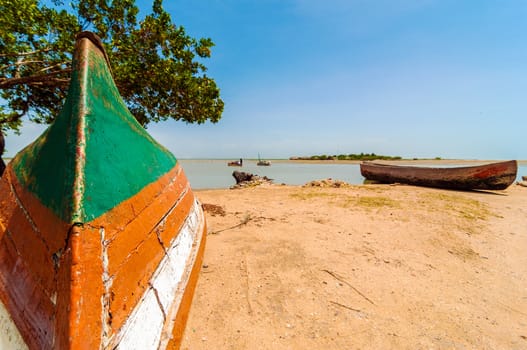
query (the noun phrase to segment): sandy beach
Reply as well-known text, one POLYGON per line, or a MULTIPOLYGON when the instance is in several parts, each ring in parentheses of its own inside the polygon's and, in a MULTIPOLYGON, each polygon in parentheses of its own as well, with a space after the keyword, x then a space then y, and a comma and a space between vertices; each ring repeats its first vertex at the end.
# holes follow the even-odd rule
POLYGON ((516 349, 527 349, 527 188, 513 185, 504 191, 486 192, 462 192, 397 185, 365 185, 340 188, 307 188, 299 186, 265 185, 247 189, 195 191, 207 212, 208 232, 205 258, 189 317, 182 349, 516 349))

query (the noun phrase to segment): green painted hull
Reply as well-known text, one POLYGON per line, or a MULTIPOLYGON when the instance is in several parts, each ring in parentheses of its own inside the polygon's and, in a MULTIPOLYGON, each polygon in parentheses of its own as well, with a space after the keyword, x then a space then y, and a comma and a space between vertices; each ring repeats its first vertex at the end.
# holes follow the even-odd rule
POLYGON ((45 205, 66 222, 85 222, 96 218, 124 200, 131 197, 148 184, 153 182, 176 165, 176 158, 150 136, 129 112, 116 87, 104 55, 94 50, 76 50, 77 54, 74 58, 72 74, 68 97, 62 110, 54 123, 33 143, 20 152, 13 160, 13 167, 19 181, 45 205))

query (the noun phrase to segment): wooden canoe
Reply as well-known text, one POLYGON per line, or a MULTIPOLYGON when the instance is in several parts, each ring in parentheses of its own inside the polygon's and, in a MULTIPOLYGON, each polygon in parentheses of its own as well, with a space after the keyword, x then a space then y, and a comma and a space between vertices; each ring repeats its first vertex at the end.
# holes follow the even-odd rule
POLYGON ((203 256, 206 229, 203 212, 176 158, 149 135, 128 111, 113 81, 104 50, 90 32, 78 36, 73 62, 73 71, 67 99, 55 122, 34 142, 16 155, 8 165, 0 181, 0 343, 1 349, 178 349, 181 340, 203 256))
POLYGON ((366 179, 384 183, 401 183, 419 186, 433 187, 449 189, 469 190, 474 189, 503 190, 512 184, 516 178, 517 170, 517 163, 515 160, 507 161, 476 166, 458 167, 446 167, 442 168, 432 167, 403 166, 364 162, 360 164, 361 173, 366 179))

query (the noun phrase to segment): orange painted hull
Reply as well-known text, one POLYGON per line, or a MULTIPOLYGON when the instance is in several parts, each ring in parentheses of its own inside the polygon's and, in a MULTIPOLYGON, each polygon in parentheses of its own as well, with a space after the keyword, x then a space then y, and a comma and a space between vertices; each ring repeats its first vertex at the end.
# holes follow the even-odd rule
POLYGON ((192 233, 192 248, 174 297, 179 299, 177 305, 161 310, 164 317, 160 338, 166 348, 178 348, 184 328, 203 255, 206 228, 201 208, 197 203, 181 168, 177 164, 173 170, 129 199, 92 221, 76 225, 69 225, 58 218, 20 185, 9 166, 0 181, 1 204, 0 209, 0 299, 5 306, 30 349, 113 349, 121 341, 131 315, 141 304, 146 293, 155 289, 152 282, 162 260, 166 257, 171 245, 185 226, 192 211, 197 221, 192 233))

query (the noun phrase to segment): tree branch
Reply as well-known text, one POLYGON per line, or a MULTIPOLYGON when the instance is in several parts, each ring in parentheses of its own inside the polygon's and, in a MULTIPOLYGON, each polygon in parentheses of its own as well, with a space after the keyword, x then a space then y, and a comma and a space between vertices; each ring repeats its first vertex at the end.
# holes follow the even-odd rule
POLYGON ((0 122, 0 124, 8 124, 14 122, 19 119, 25 114, 23 113, 15 113, 17 114, 13 114, 8 118, 2 119, 0 122))
POLYGON ((25 77, 15 78, 6 78, 0 79, 0 89, 6 89, 11 88, 17 85, 27 84, 28 85, 36 85, 34 84, 43 85, 56 85, 56 81, 69 81, 69 79, 65 80, 66 79, 54 78, 58 75, 70 73, 72 69, 71 68, 67 68, 62 70, 48 73, 49 74, 42 74, 29 76, 25 77), (53 80, 55 84, 50 84, 53 80))
POLYGON ((27 56, 39 53, 48 52, 53 50, 50 48, 46 48, 48 49, 38 50, 32 51, 30 52, 14 53, 0 54, 0 57, 18 57, 27 56))
MULTIPOLYGON (((51 69, 53 69, 64 65, 68 65, 68 62, 60 62, 51 66, 45 67, 38 71, 38 72, 42 72, 47 71, 51 69)), ((62 71, 64 71, 63 69, 62 71)), ((71 69, 70 70, 71 72, 71 69)))
POLYGON ((4 70, 9 68, 9 67, 26 65, 36 63, 43 63, 46 61, 38 60, 33 60, 31 61, 18 61, 14 63, 0 67, 0 70, 4 70))
POLYGON ((327 273, 334 277, 336 279, 346 284, 359 294, 361 296, 369 302, 374 305, 375 305, 375 303, 361 292, 355 287, 341 277, 336 274, 336 273, 326 269, 323 269, 322 271, 327 273))

